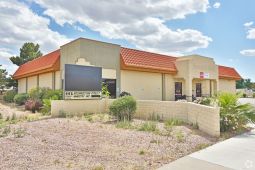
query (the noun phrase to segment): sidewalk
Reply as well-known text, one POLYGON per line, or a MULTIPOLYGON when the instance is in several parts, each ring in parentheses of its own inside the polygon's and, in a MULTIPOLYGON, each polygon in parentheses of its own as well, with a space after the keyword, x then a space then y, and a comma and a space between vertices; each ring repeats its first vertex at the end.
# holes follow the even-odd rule
POLYGON ((205 149, 192 154, 177 160, 162 167, 158 170, 195 170, 199 169, 204 170, 255 170, 255 129, 254 131, 241 135, 237 136, 216 144, 205 149))

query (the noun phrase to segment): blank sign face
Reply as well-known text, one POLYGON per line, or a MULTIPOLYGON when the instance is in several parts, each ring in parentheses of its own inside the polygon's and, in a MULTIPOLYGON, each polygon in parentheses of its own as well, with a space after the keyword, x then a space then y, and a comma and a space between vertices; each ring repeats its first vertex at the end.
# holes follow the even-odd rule
POLYGON ((101 91, 102 85, 102 69, 101 67, 83 66, 77 65, 65 64, 65 91, 101 91))

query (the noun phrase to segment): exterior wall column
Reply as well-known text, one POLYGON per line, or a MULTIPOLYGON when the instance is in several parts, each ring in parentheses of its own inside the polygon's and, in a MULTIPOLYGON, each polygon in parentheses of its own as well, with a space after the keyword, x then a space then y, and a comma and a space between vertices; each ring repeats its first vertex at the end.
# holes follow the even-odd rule
POLYGON ((192 79, 191 78, 187 78, 185 82, 185 94, 187 98, 186 97, 187 101, 191 102, 192 100, 192 79))
POLYGON ((219 90, 219 79, 215 80, 215 94, 217 94, 219 90))

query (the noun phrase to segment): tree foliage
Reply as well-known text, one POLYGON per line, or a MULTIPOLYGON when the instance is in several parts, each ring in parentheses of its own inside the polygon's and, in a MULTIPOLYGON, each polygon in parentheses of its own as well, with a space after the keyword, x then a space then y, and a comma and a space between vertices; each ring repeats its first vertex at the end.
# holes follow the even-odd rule
POLYGON ((7 74, 8 74, 6 70, 2 68, 1 69, 2 65, 0 65, 0 89, 3 89, 5 87, 7 78, 7 74))
POLYGON ((242 79, 238 81, 237 80, 236 87, 238 89, 245 89, 243 88, 252 89, 254 87, 254 83, 251 82, 251 79, 242 79))
POLYGON ((23 44, 22 48, 20 48, 20 55, 18 56, 14 56, 9 59, 13 62, 12 63, 17 65, 18 66, 19 66, 25 63, 41 56, 42 56, 42 54, 40 50, 39 51, 40 46, 37 44, 35 44, 31 42, 28 42, 23 44))

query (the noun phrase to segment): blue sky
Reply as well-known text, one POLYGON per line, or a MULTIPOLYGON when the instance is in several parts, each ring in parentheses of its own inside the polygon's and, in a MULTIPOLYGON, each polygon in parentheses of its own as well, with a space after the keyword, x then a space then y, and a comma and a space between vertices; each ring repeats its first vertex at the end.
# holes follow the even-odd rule
POLYGON ((51 51, 63 44, 78 37, 84 37, 119 44, 123 46, 173 55, 179 55, 198 54, 214 58, 217 64, 235 67, 244 78, 250 78, 255 82, 255 12, 254 8, 255 4, 255 0, 236 0, 232 1, 220 0, 182 0, 178 1, 172 0, 149 1, 141 3, 131 0, 123 0, 122 2, 114 0, 105 1, 97 0, 93 2, 86 0, 76 0, 75 3, 67 0, 60 1, 56 0, 0 0, 0 32, 0 36, 3 37, 0 41, 0 64, 7 68, 10 73, 14 72, 16 68, 8 60, 9 56, 18 54, 20 46, 27 41, 31 41, 40 44, 43 54, 51 51))

